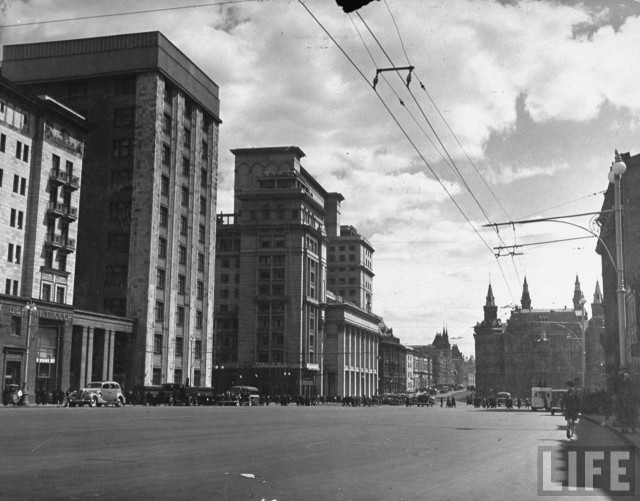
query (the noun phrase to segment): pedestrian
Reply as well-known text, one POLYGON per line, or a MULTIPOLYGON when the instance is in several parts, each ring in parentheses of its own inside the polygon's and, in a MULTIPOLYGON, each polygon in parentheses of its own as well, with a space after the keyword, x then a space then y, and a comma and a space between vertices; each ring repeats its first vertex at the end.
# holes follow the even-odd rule
POLYGON ((579 406, 580 406, 578 397, 574 390, 572 382, 569 382, 567 392, 564 397, 564 414, 567 424, 566 435, 568 439, 572 439, 575 429, 575 424, 578 418, 579 410, 579 406))
POLYGON ((443 403, 444 399, 443 397, 440 397, 440 407, 443 407, 443 403))

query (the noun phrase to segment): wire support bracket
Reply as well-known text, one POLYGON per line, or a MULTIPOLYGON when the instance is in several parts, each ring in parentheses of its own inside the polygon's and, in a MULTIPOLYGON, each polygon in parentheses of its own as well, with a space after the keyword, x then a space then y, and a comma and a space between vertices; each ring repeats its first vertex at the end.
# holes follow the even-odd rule
POLYGON ((398 72, 401 71, 408 71, 406 79, 406 86, 409 87, 411 81, 411 77, 412 73, 415 68, 414 66, 405 66, 401 67, 380 68, 376 69, 376 74, 373 80, 373 88, 375 89, 379 79, 379 74, 383 72, 394 71, 398 72))

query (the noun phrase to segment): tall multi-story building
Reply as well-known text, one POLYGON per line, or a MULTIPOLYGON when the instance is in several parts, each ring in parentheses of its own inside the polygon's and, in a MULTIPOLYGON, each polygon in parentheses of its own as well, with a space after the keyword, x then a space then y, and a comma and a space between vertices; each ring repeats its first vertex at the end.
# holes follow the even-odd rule
POLYGON ((47 95, 35 96, 0 76, 0 276, 4 287, 0 293, 0 365, 2 372, 0 383, 3 391, 14 384, 22 386, 26 392, 47 394, 65 389, 78 380, 80 367, 73 364, 75 356, 83 347, 74 343, 76 330, 89 325, 112 331, 131 332, 131 323, 105 316, 98 318, 86 312, 76 312, 73 307, 80 192, 85 152, 86 120, 80 115, 47 95))
POLYGON ((265 394, 322 395, 322 370, 325 311, 326 256, 327 238, 325 223, 325 201, 329 193, 301 166, 300 160, 305 155, 298 147, 232 149, 235 159, 234 215, 218 215, 218 246, 220 250, 216 265, 216 303, 219 313, 216 329, 216 374, 213 381, 220 387, 243 382, 258 386, 265 394))
POLYGON ((102 346, 116 345, 113 364, 126 373, 118 375, 129 385, 190 381, 194 385, 210 384, 212 371, 215 226, 219 109, 218 86, 158 31, 103 37, 5 46, 2 74, 35 94, 47 93, 86 117, 91 126, 84 159, 76 265, 76 307, 130 318, 136 321, 135 336, 111 336, 88 327, 80 333, 87 360, 102 359, 102 346))

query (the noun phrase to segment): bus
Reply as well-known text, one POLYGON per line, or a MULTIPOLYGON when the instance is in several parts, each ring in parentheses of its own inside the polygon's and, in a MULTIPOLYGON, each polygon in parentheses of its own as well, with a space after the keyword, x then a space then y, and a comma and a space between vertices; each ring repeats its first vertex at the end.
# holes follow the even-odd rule
POLYGON ((534 411, 539 409, 543 409, 548 410, 550 405, 552 393, 552 388, 548 387, 532 387, 531 410, 534 411))

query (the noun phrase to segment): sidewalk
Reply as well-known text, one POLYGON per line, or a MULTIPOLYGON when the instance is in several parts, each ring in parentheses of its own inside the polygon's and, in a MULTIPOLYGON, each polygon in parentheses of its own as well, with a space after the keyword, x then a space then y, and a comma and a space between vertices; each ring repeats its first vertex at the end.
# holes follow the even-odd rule
POLYGON ((606 423, 602 426, 605 426, 616 433, 630 444, 640 448, 640 427, 636 427, 636 433, 621 433, 622 428, 613 416, 605 421, 604 416, 593 414, 588 415, 584 414, 580 416, 596 424, 606 423))

